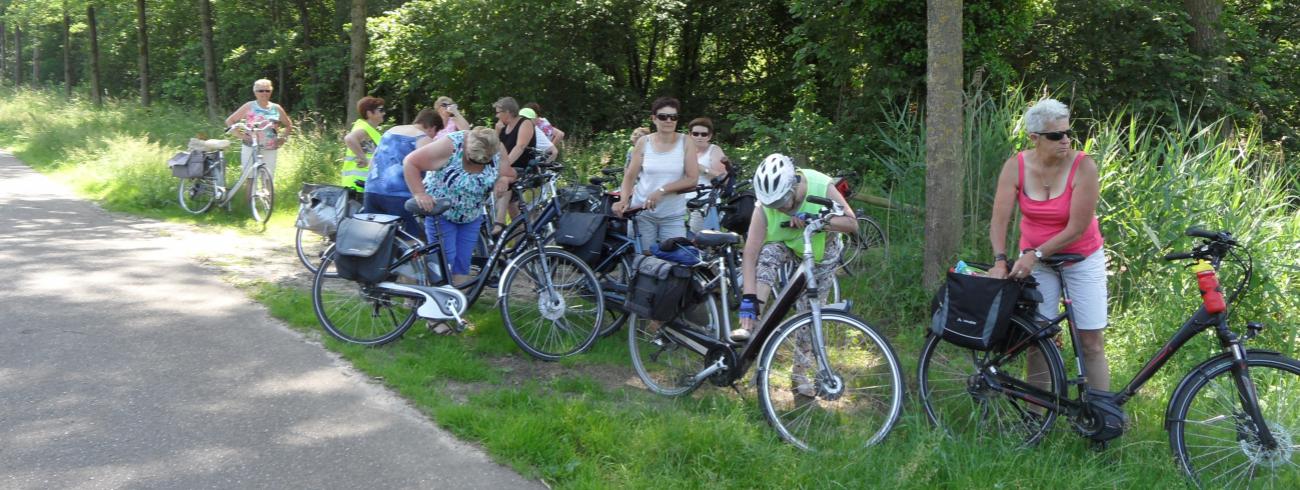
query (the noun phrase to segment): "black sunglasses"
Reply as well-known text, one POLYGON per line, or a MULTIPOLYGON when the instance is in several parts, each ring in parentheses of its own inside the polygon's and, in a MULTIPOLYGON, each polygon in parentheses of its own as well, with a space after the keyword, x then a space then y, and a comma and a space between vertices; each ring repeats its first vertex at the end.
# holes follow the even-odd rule
POLYGON ((1044 137, 1050 141, 1059 141, 1063 138, 1067 136, 1073 138, 1073 131, 1068 129, 1067 130, 1054 132, 1035 132, 1033 133, 1044 137))
POLYGON ((710 136, 710 132, 696 132, 692 131, 689 135, 696 137, 706 137, 710 136))
POLYGON ((680 115, 676 114, 663 113, 659 113, 655 115, 658 120, 663 121, 677 121, 680 115))
POLYGON ((386 112, 386 109, 383 107, 379 107, 375 109, 374 110, 374 111, 384 113, 386 112))
POLYGON ((254 91, 257 93, 270 93, 273 91, 269 89, 258 89, 254 91))

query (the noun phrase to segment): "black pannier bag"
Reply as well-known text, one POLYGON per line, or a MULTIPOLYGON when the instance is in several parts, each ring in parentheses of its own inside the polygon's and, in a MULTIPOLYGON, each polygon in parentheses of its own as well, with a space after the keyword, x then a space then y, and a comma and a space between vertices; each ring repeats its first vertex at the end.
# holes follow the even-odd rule
POLYGON ((750 191, 745 191, 731 197, 721 209, 719 224, 727 230, 737 233, 743 237, 747 235, 748 230, 756 202, 755 195, 750 191))
POLYGON ((606 218, 603 214, 580 212, 569 212, 564 214, 559 218, 556 226, 555 239, 556 243, 583 260, 589 265, 594 265, 600 262, 605 239, 607 224, 606 218))
POLYGON ((395 236, 400 218, 396 216, 377 214, 359 214, 351 218, 345 218, 339 226, 335 247, 335 266, 337 274, 342 278, 369 284, 373 284, 387 280, 390 274, 389 266, 397 250, 395 236))
POLYGON ((999 344, 1006 335, 1010 318, 1021 295, 1022 283, 1012 280, 964 274, 949 271, 944 285, 939 290, 932 305, 933 311, 930 332, 953 344, 976 350, 986 351, 999 344))
POLYGON ((330 237, 334 236, 342 220, 356 212, 348 197, 348 190, 341 186, 317 184, 303 184, 300 194, 300 208, 295 224, 296 228, 308 230, 320 235, 330 237))
POLYGON ((669 321, 690 307, 696 300, 697 293, 692 286, 691 268, 651 256, 638 256, 633 263, 633 277, 631 281, 631 288, 624 307, 629 311, 641 317, 657 321, 669 321))

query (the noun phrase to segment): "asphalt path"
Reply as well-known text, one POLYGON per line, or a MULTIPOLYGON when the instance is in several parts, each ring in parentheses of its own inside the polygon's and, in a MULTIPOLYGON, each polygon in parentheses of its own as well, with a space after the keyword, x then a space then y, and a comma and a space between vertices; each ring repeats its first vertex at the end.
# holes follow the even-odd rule
POLYGON ((161 223, 107 212, 0 152, 0 368, 0 488, 516 488, 541 486, 488 459, 480 450, 453 438, 408 404, 270 316, 243 293, 221 280, 217 271, 197 265, 184 240, 158 230, 161 223))

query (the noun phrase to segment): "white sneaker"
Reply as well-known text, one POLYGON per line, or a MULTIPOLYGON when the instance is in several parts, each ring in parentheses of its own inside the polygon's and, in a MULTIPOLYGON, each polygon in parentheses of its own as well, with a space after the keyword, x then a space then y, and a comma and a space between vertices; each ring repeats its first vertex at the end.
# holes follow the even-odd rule
POLYGON ((743 328, 739 328, 734 330, 730 333, 730 339, 735 342, 741 342, 749 340, 751 336, 751 332, 747 329, 743 328))

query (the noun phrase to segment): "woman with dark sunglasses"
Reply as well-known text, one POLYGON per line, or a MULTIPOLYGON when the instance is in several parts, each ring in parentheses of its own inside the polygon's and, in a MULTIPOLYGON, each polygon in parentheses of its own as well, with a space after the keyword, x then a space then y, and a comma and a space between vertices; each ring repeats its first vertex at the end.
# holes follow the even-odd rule
MULTIPOLYGON (((245 103, 225 120, 225 126, 231 126, 242 120, 250 127, 269 121, 275 123, 261 135, 263 161, 273 176, 274 174, 278 150, 284 144, 293 128, 293 122, 285 110, 277 104, 270 101, 273 90, 272 81, 265 79, 259 79, 254 82, 253 89, 255 100, 245 103)), ((253 158, 252 137, 241 130, 239 136, 244 142, 240 151, 241 164, 246 166, 251 164, 253 158)))
POLYGON ((652 102, 651 113, 654 132, 638 141, 632 153, 632 159, 624 173, 619 201, 613 205, 613 212, 620 217, 627 209, 646 208, 635 217, 644 250, 650 250, 650 246, 668 239, 686 236, 686 198, 681 193, 695 189, 698 179, 698 166, 690 158, 696 155, 695 143, 690 137, 676 133, 680 104, 676 98, 661 97, 652 102))
MULTIPOLYGON (((694 160, 698 166, 698 185, 710 185, 714 182, 725 177, 727 173, 723 160, 727 157, 719 146, 711 142, 714 132, 714 126, 712 120, 706 116, 692 119, 687 126, 690 138, 695 142, 696 151, 694 160)), ((698 232, 704 230, 718 230, 719 226, 717 210, 712 206, 705 210, 691 211, 689 221, 689 231, 698 232)), ((695 193, 687 193, 687 199, 695 199, 695 193)))
POLYGON ((458 106, 452 98, 444 95, 438 97, 435 101, 435 109, 442 121, 442 129, 435 135, 435 139, 443 136, 449 133, 467 129, 472 127, 464 116, 459 112, 458 106))
MULTIPOLYGON (((1044 300, 1039 304, 1039 313, 1050 319, 1058 315, 1062 279, 1069 287, 1083 355, 1091 386, 1104 390, 1109 390, 1110 374, 1104 351, 1103 329, 1108 325, 1105 256, 1096 213, 1099 196, 1099 173, 1097 163, 1084 152, 1073 149, 1069 109, 1055 99, 1042 99, 1028 109, 1024 116, 1024 126, 1034 147, 1012 156, 1005 162, 998 180, 989 233, 995 260, 990 277, 1022 279, 1032 275, 1037 281, 1044 300), (1006 246, 1008 224, 1014 207, 1019 207, 1021 215, 1018 259, 1009 262, 1006 246), (1040 264, 1041 259, 1058 253, 1079 254, 1087 259, 1065 267, 1059 276, 1040 264)), ((1031 356, 1028 363, 1031 373, 1045 370, 1041 358, 1031 356)))

